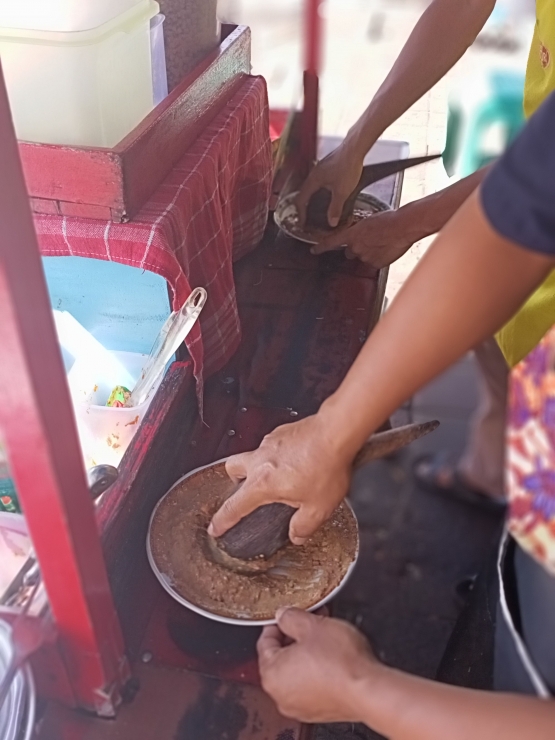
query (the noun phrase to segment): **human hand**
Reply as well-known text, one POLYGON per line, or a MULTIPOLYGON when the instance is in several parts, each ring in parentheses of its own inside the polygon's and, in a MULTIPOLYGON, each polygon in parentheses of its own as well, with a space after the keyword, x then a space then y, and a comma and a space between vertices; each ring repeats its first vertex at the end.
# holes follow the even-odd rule
POLYGON ((405 209, 381 212, 364 219, 353 226, 338 230, 323 238, 320 243, 312 248, 312 253, 317 255, 334 250, 345 248, 347 259, 358 259, 378 269, 388 266, 401 257, 420 237, 417 232, 417 225, 412 219, 408 218, 405 209))
POLYGON ((351 455, 338 451, 336 439, 331 426, 318 414, 295 423, 280 427, 264 438, 258 450, 235 456, 227 460, 226 469, 229 476, 236 481, 245 480, 238 492, 228 499, 214 517, 208 531, 211 536, 219 537, 250 513, 262 505, 277 502, 287 504, 298 509, 290 523, 290 539, 294 544, 301 545, 330 517, 347 493, 351 475, 351 463, 356 451, 351 455))
POLYGON ((336 227, 341 217, 344 204, 356 187, 361 177, 363 165, 363 159, 350 148, 348 144, 344 143, 319 162, 311 171, 297 196, 296 203, 299 215, 300 224, 305 225, 307 207, 313 195, 322 188, 326 188, 333 194, 328 211, 328 221, 331 227, 336 227))
POLYGON ((312 614, 296 609, 286 609, 278 612, 278 625, 265 628, 258 642, 259 665, 263 688, 275 701, 282 715, 307 723, 350 722, 362 721, 362 708, 359 704, 359 685, 369 680, 382 669, 364 637, 352 626, 345 622, 312 614))

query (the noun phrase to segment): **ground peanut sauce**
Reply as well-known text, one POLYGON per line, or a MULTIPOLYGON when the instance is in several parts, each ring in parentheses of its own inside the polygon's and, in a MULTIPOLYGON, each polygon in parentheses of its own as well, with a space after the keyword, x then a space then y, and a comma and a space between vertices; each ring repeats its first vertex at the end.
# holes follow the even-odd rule
POLYGON ((175 591, 189 602, 211 613, 224 617, 249 620, 268 620, 274 618, 276 610, 281 606, 293 606, 307 610, 322 600, 340 584, 356 556, 358 545, 358 534, 356 522, 350 509, 343 503, 329 520, 302 548, 289 545, 275 555, 271 565, 276 565, 277 573, 263 572, 252 575, 239 574, 211 561, 207 556, 206 528, 213 514, 236 487, 229 478, 222 463, 212 468, 197 472, 175 487, 160 504, 153 519, 150 537, 151 552, 159 571, 169 578, 175 591))
MULTIPOLYGON (((333 234, 335 230, 312 229, 299 226, 299 213, 295 210, 283 217, 283 226, 287 233, 294 237, 301 239, 306 239, 316 244, 333 234)), ((374 215, 379 211, 375 210, 366 210, 359 208, 355 208, 348 222, 337 229, 344 229, 355 225, 361 221, 374 215)))

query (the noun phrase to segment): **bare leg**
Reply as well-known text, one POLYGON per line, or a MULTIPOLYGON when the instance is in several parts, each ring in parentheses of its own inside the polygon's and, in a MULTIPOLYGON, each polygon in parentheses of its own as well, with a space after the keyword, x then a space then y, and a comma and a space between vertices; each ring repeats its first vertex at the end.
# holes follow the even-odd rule
POLYGON ((480 404, 472 419, 467 447, 458 465, 458 472, 471 486, 491 496, 500 497, 504 496, 505 427, 509 369, 497 343, 494 338, 487 340, 474 350, 481 376, 480 404))
POLYGON ((478 407, 471 420, 466 449, 457 465, 448 464, 446 456, 442 453, 425 456, 416 461, 414 469, 417 480, 427 488, 477 505, 501 504, 504 498, 505 426, 509 368, 495 340, 491 337, 474 350, 480 373, 480 399, 478 407))

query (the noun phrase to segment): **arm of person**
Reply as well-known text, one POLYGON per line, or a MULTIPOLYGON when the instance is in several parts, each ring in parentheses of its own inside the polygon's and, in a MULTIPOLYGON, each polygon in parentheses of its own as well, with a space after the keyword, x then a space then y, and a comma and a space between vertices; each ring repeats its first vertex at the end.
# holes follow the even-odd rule
POLYGON ((354 226, 335 231, 311 249, 313 254, 321 254, 346 247, 348 258, 356 258, 378 269, 388 266, 405 254, 415 242, 438 233, 447 223, 484 179, 490 168, 485 167, 439 192, 410 203, 395 211, 387 211, 363 220, 354 226))
POLYGON ((382 133, 440 80, 456 64, 476 38, 495 6, 496 0, 433 0, 421 17, 405 45, 392 69, 364 113, 351 129, 341 146, 314 169, 302 189, 298 201, 301 218, 304 222, 306 206, 312 194, 322 187, 330 188, 333 197, 329 211, 329 225, 337 226, 344 202, 354 189, 360 177, 364 158, 382 133))
POLYGON ((383 132, 438 82, 459 60, 473 43, 495 7, 496 0, 434 0, 422 15, 406 43, 393 67, 366 110, 347 135, 347 146, 363 158, 383 132))
POLYGON ((257 507, 270 502, 284 502, 298 509, 291 521, 290 536, 299 545, 331 515, 348 490, 352 460, 369 435, 413 393, 508 321, 555 265, 555 147, 552 136, 555 114, 555 95, 551 96, 491 173, 479 192, 473 194, 440 234, 367 341, 339 389, 322 406, 316 415, 276 430, 265 439, 258 450, 229 459, 226 469, 233 478, 247 480, 214 516, 210 531, 214 536, 222 534, 257 507))
POLYGON ((298 509, 292 520, 290 534, 293 542, 301 544, 329 517, 346 494, 350 479, 350 466, 356 454, 371 433, 416 391, 484 339, 490 336, 511 317, 551 270, 555 262, 554 258, 525 250, 494 231, 485 216, 476 192, 449 223, 423 258, 367 341, 340 387, 322 406, 317 414, 294 424, 279 428, 265 438, 258 450, 231 458, 227 464, 228 473, 235 479, 246 479, 238 492, 228 500, 212 520, 211 534, 219 536, 260 505, 272 502, 288 503, 298 509))
POLYGON ((391 740, 491 740, 495 738, 518 740, 528 737, 538 740, 551 740, 555 735, 555 702, 520 696, 476 691, 440 684, 395 670, 379 663, 369 645, 360 633, 348 623, 313 615, 294 609, 288 609, 278 612, 278 626, 266 628, 258 643, 259 663, 263 687, 276 702, 281 714, 305 722, 362 722, 391 740))

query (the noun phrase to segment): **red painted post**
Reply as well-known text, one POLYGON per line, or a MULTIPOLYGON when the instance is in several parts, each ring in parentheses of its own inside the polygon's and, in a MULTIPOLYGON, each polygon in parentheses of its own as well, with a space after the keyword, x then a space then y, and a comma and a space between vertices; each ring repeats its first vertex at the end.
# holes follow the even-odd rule
POLYGON ((321 10, 324 0, 306 0, 306 8, 305 29, 306 39, 304 67, 306 71, 319 75, 321 71, 321 65, 323 40, 323 36, 322 32, 323 26, 321 10))
POLYGON ((119 622, 113 603, 99 538, 93 506, 88 491, 70 400, 25 186, 2 73, 0 68, 0 427, 53 613, 62 641, 63 657, 75 696, 75 704, 104 716, 113 716, 129 671, 119 622))
POLYGON ((302 134, 301 155, 304 166, 310 168, 317 157, 319 105, 319 77, 321 69, 323 30, 321 11, 323 4, 323 0, 306 0, 305 17, 305 45, 304 76, 303 81, 304 89, 303 129, 302 134))

